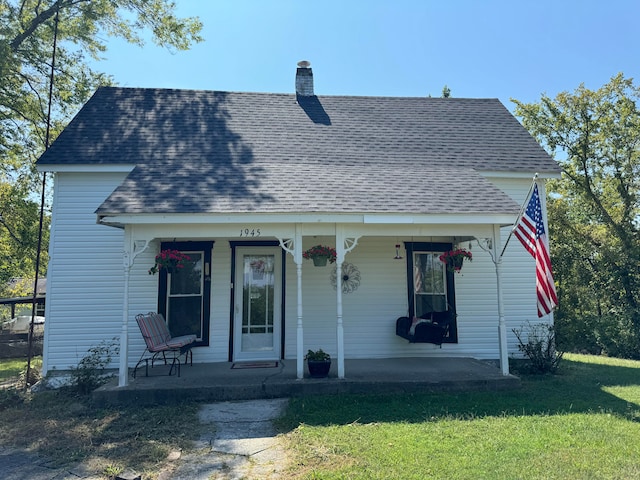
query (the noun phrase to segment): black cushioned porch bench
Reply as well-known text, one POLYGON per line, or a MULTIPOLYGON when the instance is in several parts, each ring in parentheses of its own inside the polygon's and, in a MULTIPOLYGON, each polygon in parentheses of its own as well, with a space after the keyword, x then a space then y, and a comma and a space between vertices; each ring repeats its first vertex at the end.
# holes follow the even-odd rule
POLYGON ((431 343, 441 346, 443 340, 447 337, 453 313, 450 311, 434 312, 424 314, 420 317, 415 317, 413 321, 410 317, 401 317, 396 320, 396 335, 406 339, 411 343, 431 343))

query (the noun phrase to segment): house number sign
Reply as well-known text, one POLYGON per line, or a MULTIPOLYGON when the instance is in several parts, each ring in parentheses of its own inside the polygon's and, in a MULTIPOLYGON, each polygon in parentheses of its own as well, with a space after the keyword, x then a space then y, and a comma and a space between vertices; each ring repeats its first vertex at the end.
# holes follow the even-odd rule
POLYGON ((260 237, 261 233, 260 228, 241 228, 240 233, 240 237, 260 237))

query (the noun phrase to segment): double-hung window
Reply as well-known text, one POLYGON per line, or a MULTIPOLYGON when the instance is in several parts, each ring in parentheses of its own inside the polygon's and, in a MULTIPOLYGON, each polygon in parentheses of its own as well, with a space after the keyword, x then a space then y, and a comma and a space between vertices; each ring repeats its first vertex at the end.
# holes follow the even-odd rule
POLYGON ((161 246, 162 250, 168 249, 177 250, 189 257, 183 268, 169 274, 165 269, 160 269, 158 286, 159 290, 158 301, 158 312, 164 315, 171 334, 177 336, 195 334, 197 338, 195 346, 209 345, 210 299, 211 277, 211 264, 213 241, 188 242, 162 242, 161 246))
POLYGON ((445 251, 451 250, 453 246, 449 243, 425 242, 404 242, 407 253, 407 276, 409 312, 410 317, 428 318, 431 313, 448 311, 452 313, 448 333, 443 341, 453 343, 457 342, 457 336, 454 275, 439 258, 445 251))

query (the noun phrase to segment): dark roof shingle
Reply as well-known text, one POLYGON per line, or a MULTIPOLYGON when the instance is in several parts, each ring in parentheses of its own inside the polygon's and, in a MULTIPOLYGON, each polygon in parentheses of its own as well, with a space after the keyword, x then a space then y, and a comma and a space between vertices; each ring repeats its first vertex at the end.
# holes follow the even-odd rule
POLYGON ((319 96, 296 99, 296 95, 102 87, 97 91, 39 161, 39 165, 109 164, 130 164, 138 166, 99 209, 98 213, 178 213, 327 211, 332 212, 416 212, 429 213, 497 212, 513 211, 513 201, 476 172, 559 173, 559 167, 497 99, 319 96))

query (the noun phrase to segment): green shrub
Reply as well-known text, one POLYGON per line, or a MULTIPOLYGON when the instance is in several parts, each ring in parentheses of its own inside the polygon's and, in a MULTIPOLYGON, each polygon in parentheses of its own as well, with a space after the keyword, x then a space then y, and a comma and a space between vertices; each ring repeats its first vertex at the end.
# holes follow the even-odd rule
POLYGON ((602 353, 603 346, 598 340, 596 333, 599 325, 599 318, 595 315, 584 314, 572 312, 566 312, 559 309, 554 317, 554 321, 556 337, 556 347, 564 351, 577 353, 599 355, 602 353))
POLYGON ((518 341, 518 348, 530 362, 530 368, 532 372, 541 373, 553 373, 557 371, 564 352, 557 350, 556 345, 555 330, 553 326, 545 323, 532 324, 528 321, 524 326, 519 329, 512 329, 518 341))
POLYGON ((117 337, 107 341, 103 341, 96 346, 89 348, 86 356, 82 358, 76 367, 71 367, 72 386, 81 394, 88 394, 108 381, 108 377, 105 374, 105 369, 111 362, 112 357, 118 354, 119 350, 119 343, 117 337))
POLYGON ((594 331, 594 333, 601 348, 603 354, 613 357, 633 359, 640 359, 640 340, 629 315, 624 312, 607 314, 602 316, 594 331))

